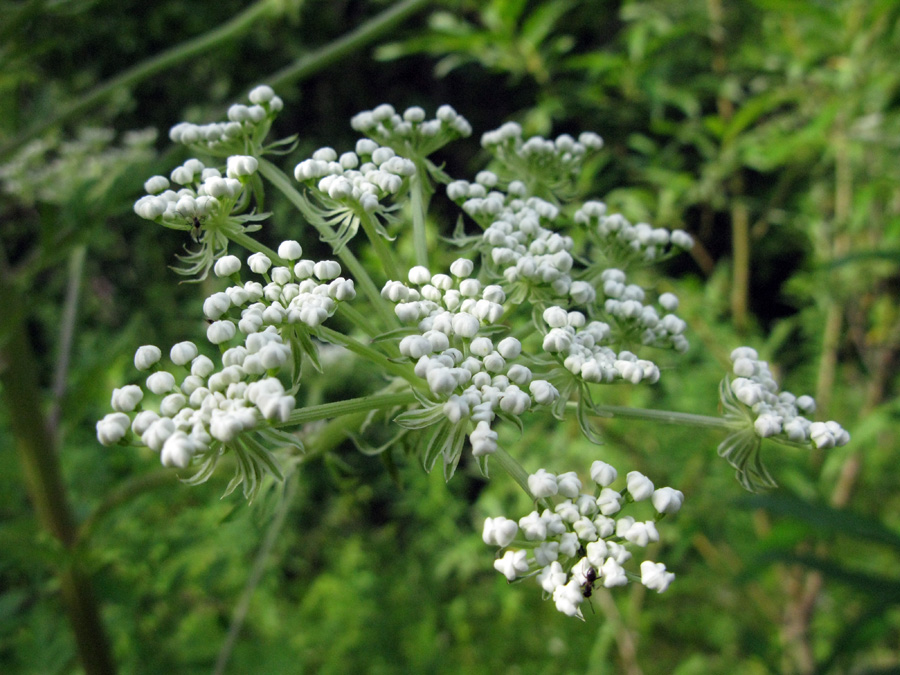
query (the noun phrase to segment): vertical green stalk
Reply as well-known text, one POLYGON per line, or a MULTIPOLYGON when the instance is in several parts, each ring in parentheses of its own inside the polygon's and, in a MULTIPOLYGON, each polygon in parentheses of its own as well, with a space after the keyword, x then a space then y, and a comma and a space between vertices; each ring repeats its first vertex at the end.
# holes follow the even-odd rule
POLYGON ((383 237, 378 232, 371 216, 360 208, 357 214, 363 229, 373 248, 388 278, 394 280, 403 281, 406 277, 401 270, 394 254, 383 237))
POLYGON ((78 651, 85 670, 89 675, 105 675, 115 673, 115 667, 89 577, 82 568, 76 543, 78 535, 60 470, 56 441, 44 412, 44 403, 38 379, 38 369, 25 324, 25 311, 21 300, 23 293, 4 276, 0 281, 0 294, 7 306, 5 323, 0 328, 3 341, 0 347, 0 379, 16 448, 22 468, 27 491, 41 525, 55 537, 69 554, 59 573, 60 588, 73 630, 78 651))
POLYGON ((737 331, 741 334, 747 330, 749 299, 750 271, 750 233, 748 208, 740 195, 743 181, 737 176, 734 181, 735 187, 733 195, 734 203, 731 210, 732 238, 732 260, 733 268, 731 298, 731 305, 732 315, 737 331))
POLYGON ((426 223, 427 205, 424 193, 427 179, 426 168, 417 162, 416 173, 412 176, 410 186, 413 232, 414 253, 416 264, 422 266, 428 267, 429 258, 426 231, 426 223))

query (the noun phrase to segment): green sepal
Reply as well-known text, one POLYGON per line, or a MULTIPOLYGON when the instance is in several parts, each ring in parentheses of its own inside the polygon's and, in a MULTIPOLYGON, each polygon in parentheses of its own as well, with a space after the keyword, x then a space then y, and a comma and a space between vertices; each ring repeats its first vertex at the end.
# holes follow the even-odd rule
POLYGON ((398 415, 394 418, 394 422, 407 429, 413 430, 422 429, 443 421, 449 422, 443 412, 443 404, 433 404, 430 406, 407 411, 398 415))
POLYGON ((591 404, 586 388, 583 388, 576 409, 576 418, 582 433, 588 441, 597 445, 603 445, 603 441, 599 432, 590 421, 590 415, 596 414, 596 412, 591 404))
POLYGON ((444 447, 451 437, 453 426, 451 422, 445 419, 442 423, 438 424, 432 431, 425 449, 422 456, 422 461, 425 471, 430 473, 433 468, 437 458, 443 453, 444 447))
POLYGON ((443 470, 445 482, 449 482, 454 474, 460 459, 465 441, 468 424, 462 422, 452 425, 452 433, 449 439, 445 442, 441 452, 444 459, 444 464, 443 470))
POLYGON ((206 482, 212 475, 217 465, 219 459, 224 453, 224 447, 219 444, 215 444, 205 455, 204 459, 195 473, 189 478, 180 479, 181 482, 187 485, 196 486, 206 482))

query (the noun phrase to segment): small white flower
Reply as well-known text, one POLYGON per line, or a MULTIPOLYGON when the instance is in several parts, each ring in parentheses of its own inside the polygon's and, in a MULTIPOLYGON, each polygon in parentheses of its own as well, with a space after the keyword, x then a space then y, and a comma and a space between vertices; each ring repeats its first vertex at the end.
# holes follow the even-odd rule
POLYGON ((498 436, 496 432, 491 430, 488 422, 484 421, 480 421, 468 437, 472 446, 473 456, 478 457, 494 453, 497 447, 497 440, 498 436))
POLYGON ((144 188, 147 193, 151 195, 155 195, 161 193, 169 188, 169 181, 163 176, 156 175, 150 178, 144 183, 144 188))
POLYGON ((532 541, 536 540, 543 541, 547 536, 547 526, 536 510, 521 518, 518 523, 521 530, 527 540, 532 541))
POLYGON ((658 513, 668 513, 673 514, 678 512, 683 504, 684 496, 681 491, 668 487, 663 487, 655 490, 651 500, 658 513))
POLYGON ((259 252, 251 255, 247 258, 248 265, 253 272, 259 274, 265 274, 272 265, 272 261, 263 253, 259 252))
MULTIPOLYGON (((558 559, 559 547, 559 542, 553 541, 545 541, 534 548, 534 554, 536 562, 540 566, 548 565, 558 559)), ((564 583, 564 580, 559 583, 564 583)))
POLYGON ((171 391, 175 385, 175 379, 173 375, 166 371, 158 371, 153 373, 147 378, 146 385, 148 390, 157 395, 161 395, 171 391))
POLYGON ((462 312, 452 316, 451 323, 453 333, 463 338, 472 338, 476 336, 480 327, 480 323, 478 319, 470 313, 462 312))
POLYGON ((558 492, 562 495, 571 499, 577 498, 582 487, 582 483, 575 472, 568 472, 557 476, 558 492))
POLYGON ((555 496, 558 492, 558 486, 556 478, 554 474, 548 472, 544 469, 538 469, 538 471, 528 477, 528 486, 533 496, 537 499, 545 498, 555 496))
POLYGON ((130 426, 131 422, 130 418, 123 412, 109 413, 96 423, 96 431, 99 442, 105 446, 113 445, 123 438, 126 434, 130 426))
POLYGON ((559 611, 569 616, 576 616, 582 619, 582 614, 579 606, 584 599, 581 587, 574 579, 564 585, 560 585, 555 588, 553 592, 553 599, 558 610, 559 611))
POLYGON ((649 589, 655 590, 659 593, 664 592, 675 578, 674 574, 666 571, 666 566, 662 563, 656 563, 648 560, 642 562, 640 567, 641 571, 641 583, 649 589))
POLYGON ((207 377, 214 372, 215 366, 211 359, 210 359, 204 355, 200 355, 193 359, 191 367, 191 374, 203 378, 207 377))
POLYGON ((236 332, 235 324, 230 321, 224 320, 212 322, 207 329, 207 339, 213 344, 222 344, 232 339, 236 332))
POLYGON ((501 516, 494 518, 486 517, 483 530, 483 541, 488 545, 494 545, 503 548, 510 544, 514 539, 518 531, 518 526, 516 522, 501 516))
POLYGON ((598 460, 592 463, 590 473, 593 481, 602 487, 607 487, 616 480, 618 474, 616 469, 608 463, 598 460))
POLYGON ((610 516, 618 512, 621 508, 621 503, 622 495, 617 491, 610 488, 603 488, 600 494, 597 498, 597 504, 601 513, 605 516, 610 516))
POLYGON ((576 534, 571 532, 565 532, 560 537, 559 552, 570 557, 574 557, 580 548, 580 543, 576 534))
POLYGON ((171 434, 175 432, 175 425, 173 420, 167 417, 160 417, 149 425, 141 437, 142 442, 148 447, 158 452, 161 450, 165 441, 171 434))
POLYGON ((610 557, 606 561, 602 566, 601 570, 601 575, 604 587, 609 588, 626 585, 628 581, 624 569, 614 558, 610 557))
POLYGON ((635 522, 631 526, 624 534, 625 539, 635 545, 645 547, 651 542, 659 541, 659 535, 654 523, 651 521, 635 522))
POLYGON ((596 540, 598 536, 596 528, 593 522, 588 517, 582 517, 573 523, 572 527, 580 540, 584 542, 592 542, 596 540))
POLYGON ((537 574, 536 579, 545 592, 552 593, 559 587, 565 585, 567 580, 567 576, 560 563, 554 560, 541 566, 544 568, 537 574))
POLYGON ((132 412, 141 401, 143 397, 143 392, 139 386, 135 385, 127 385, 121 388, 117 388, 113 390, 111 401, 111 405, 114 410, 118 412, 132 412))
POLYGON ((472 273, 474 269, 474 262, 468 259, 461 258, 454 261, 450 266, 450 272, 456 277, 461 279, 468 278, 472 273))
POLYGON ((586 547, 587 558, 591 565, 599 569, 603 564, 609 554, 609 550, 607 544, 602 538, 598 540, 589 542, 586 547))
POLYGON ((136 369, 143 371, 148 369, 158 362, 161 357, 161 351, 158 347, 151 345, 146 345, 138 348, 135 353, 134 362, 136 369))
POLYGON ((243 177, 249 176, 256 172, 258 168, 258 160, 251 156, 234 155, 227 158, 227 168, 226 173, 227 177, 239 179, 243 177))
POLYGON ((193 342, 187 341, 176 343, 170 350, 170 360, 176 365, 182 366, 193 360, 198 354, 198 348, 193 342))
POLYGON ((214 273, 219 277, 228 277, 238 272, 241 267, 241 261, 235 255, 226 255, 219 259, 214 266, 214 273))
POLYGON ((523 550, 514 551, 508 550, 501 559, 494 561, 494 567, 506 577, 509 582, 515 580, 520 573, 526 573, 528 570, 528 564, 526 558, 527 552, 523 550))
POLYGON ((635 501, 641 501, 650 497, 654 491, 654 486, 651 480, 638 471, 632 471, 627 474, 627 490, 635 501))
POLYGON ((186 433, 182 431, 176 431, 165 440, 161 450, 161 462, 163 466, 181 468, 183 469, 187 467, 193 455, 195 448, 193 443, 186 433))

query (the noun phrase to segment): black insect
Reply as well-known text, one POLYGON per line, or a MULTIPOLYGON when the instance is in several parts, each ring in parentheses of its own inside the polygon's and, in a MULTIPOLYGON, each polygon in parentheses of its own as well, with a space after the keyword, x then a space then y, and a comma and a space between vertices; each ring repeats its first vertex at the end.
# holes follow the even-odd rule
POLYGON ((597 572, 593 567, 589 567, 585 574, 585 581, 582 585, 582 593, 584 598, 588 598, 591 597, 594 583, 597 579, 597 572))
POLYGON ((194 215, 192 222, 191 237, 195 243, 199 243, 202 232, 202 226, 200 221, 198 217, 194 215))

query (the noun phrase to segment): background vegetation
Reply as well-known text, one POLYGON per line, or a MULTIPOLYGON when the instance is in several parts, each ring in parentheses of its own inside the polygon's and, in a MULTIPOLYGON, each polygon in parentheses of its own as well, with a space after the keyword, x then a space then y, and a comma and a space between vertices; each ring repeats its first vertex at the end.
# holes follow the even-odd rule
MULTIPOLYGON (((312 672, 731 673, 896 672, 900 667, 900 491, 898 487, 898 349, 900 345, 900 6, 889 0, 738 1, 468 0, 381 2, 269 0, 206 3, 0 0, 0 299, 0 671, 11 673, 130 672, 312 672), (597 592, 584 624, 561 615, 533 589, 507 586, 479 537, 482 518, 525 506, 514 484, 503 476, 487 484, 465 467, 448 486, 396 452, 369 458, 346 444, 249 506, 235 496, 220 500, 224 481, 186 489, 149 454, 99 447, 93 425, 108 407, 109 391, 131 376, 133 348, 202 335, 197 287, 177 285, 168 265, 185 241, 139 220, 130 210, 145 178, 180 162, 164 135, 172 123, 215 119, 226 104, 260 81, 272 84, 287 103, 275 132, 301 134, 300 146, 284 167, 320 146, 351 147, 350 115, 383 102, 434 108, 449 102, 472 122, 476 135, 444 152, 449 173, 467 177, 481 163, 477 135, 513 118, 532 133, 599 131, 608 146, 583 187, 632 218, 691 231, 699 245, 668 268, 691 328, 692 351, 657 386, 609 401, 712 414, 730 348, 749 343, 780 368, 785 388, 816 395, 821 418, 837 418, 854 436, 846 448, 810 454, 764 447, 781 489, 757 497, 742 493, 727 465, 715 456, 716 434, 626 421, 604 423, 606 445, 600 450, 577 440, 577 427, 534 428, 510 446, 525 467, 565 471, 601 456, 685 491, 686 504, 659 546, 677 581, 665 595, 597 592)), ((290 235, 313 245, 288 206, 276 203, 261 236, 271 245, 290 235)), ((336 362, 314 395, 325 401, 356 383, 336 362)))

